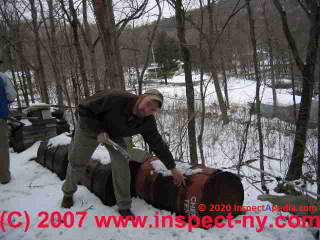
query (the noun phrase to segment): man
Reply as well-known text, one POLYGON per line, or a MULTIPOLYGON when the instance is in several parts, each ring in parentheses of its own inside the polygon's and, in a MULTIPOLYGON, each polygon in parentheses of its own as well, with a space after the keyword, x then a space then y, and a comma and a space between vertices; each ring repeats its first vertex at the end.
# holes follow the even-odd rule
MULTIPOLYGON (((0 72, 0 183, 5 184, 9 183, 11 179, 10 166, 9 152, 8 135, 8 129, 7 120, 9 113, 9 109, 8 104, 14 101, 17 95, 17 94, 10 80, 5 74, 0 72)), ((0 59, 0 65, 4 62, 0 59)))
MULTIPOLYGON (((72 144, 69 153, 69 162, 66 179, 62 187, 64 194, 61 206, 65 208, 70 208, 73 204, 73 195, 76 191, 80 175, 85 169, 85 167, 99 143, 108 143, 109 138, 123 147, 127 148, 126 144, 123 138, 132 136, 137 134, 141 134, 152 150, 172 173, 176 185, 185 185, 185 181, 184 177, 176 167, 173 157, 167 146, 158 132, 154 115, 163 106, 163 96, 157 89, 151 89, 139 96, 120 90, 111 90, 98 93, 90 97, 78 106, 79 118, 72 144)), ((119 152, 109 145, 105 145, 110 153, 112 172, 114 191, 120 215, 125 216, 135 216, 131 211, 130 178, 130 171, 128 163, 125 157, 119 152)))

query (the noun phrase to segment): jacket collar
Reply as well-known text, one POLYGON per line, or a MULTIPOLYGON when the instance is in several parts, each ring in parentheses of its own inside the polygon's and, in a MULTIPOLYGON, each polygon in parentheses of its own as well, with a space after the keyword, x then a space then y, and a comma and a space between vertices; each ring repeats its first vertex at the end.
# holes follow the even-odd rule
POLYGON ((124 109, 124 112, 128 119, 129 119, 129 117, 133 115, 133 109, 139 98, 139 96, 136 96, 136 95, 132 97, 129 101, 127 105, 124 109))

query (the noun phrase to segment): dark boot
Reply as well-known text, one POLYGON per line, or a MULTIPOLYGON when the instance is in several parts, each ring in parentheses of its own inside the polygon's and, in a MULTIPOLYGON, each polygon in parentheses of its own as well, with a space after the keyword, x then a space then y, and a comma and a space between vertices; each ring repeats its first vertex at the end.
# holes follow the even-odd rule
POLYGON ((2 184, 8 184, 10 181, 10 179, 5 181, 0 182, 2 184))
POLYGON ((134 218, 135 216, 130 209, 121 209, 123 210, 118 210, 118 212, 119 212, 121 216, 125 218, 126 217, 130 217, 134 218))
POLYGON ((62 201, 61 206, 63 208, 70 208, 72 207, 74 203, 73 200, 73 196, 64 196, 62 201))
POLYGON ((9 178, 3 181, 0 181, 1 184, 8 184, 10 182, 11 178, 10 176, 9 178))

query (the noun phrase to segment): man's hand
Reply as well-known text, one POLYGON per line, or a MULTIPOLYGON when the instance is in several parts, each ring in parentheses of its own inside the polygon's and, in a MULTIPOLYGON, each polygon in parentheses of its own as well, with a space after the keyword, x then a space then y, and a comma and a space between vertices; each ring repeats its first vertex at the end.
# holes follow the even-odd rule
POLYGON ((176 168, 175 168, 171 169, 171 171, 174 179, 174 183, 179 187, 181 186, 182 183, 184 187, 185 185, 186 187, 185 178, 181 172, 176 168))
POLYGON ((98 143, 103 144, 103 143, 108 144, 109 144, 109 137, 108 133, 104 132, 102 132, 98 134, 97 139, 98 143))

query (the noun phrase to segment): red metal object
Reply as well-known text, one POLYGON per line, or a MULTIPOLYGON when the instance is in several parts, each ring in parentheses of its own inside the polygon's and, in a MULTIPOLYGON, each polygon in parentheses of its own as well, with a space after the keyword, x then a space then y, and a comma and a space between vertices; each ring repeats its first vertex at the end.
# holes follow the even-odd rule
POLYGON ((213 221, 216 216, 226 216, 230 214, 234 216, 241 214, 235 211, 234 206, 242 206, 244 198, 244 190, 240 178, 234 174, 229 172, 225 172, 217 169, 200 167, 202 172, 187 177, 187 187, 177 187, 173 182, 173 176, 164 176, 160 173, 156 172, 151 163, 159 159, 155 157, 151 157, 141 166, 136 178, 136 189, 138 196, 146 200, 147 202, 160 209, 164 209, 175 213, 180 216, 197 216, 201 218, 205 216, 210 216, 213 221))

